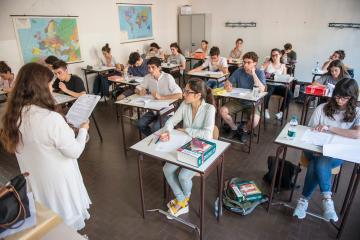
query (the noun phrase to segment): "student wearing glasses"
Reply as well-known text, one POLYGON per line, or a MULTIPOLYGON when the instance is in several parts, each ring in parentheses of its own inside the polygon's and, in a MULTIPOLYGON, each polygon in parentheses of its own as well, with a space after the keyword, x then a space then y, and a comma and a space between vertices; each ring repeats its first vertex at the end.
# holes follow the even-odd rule
MULTIPOLYGON (((231 100, 220 108, 220 115, 228 125, 232 133, 232 138, 238 139, 240 142, 245 143, 248 139, 249 131, 257 126, 259 122, 260 118, 260 114, 261 110, 259 105, 256 109, 253 117, 251 113, 252 111, 252 104, 246 101, 235 100, 231 100), (238 126, 233 120, 232 115, 236 114, 241 111, 245 112, 249 119, 245 125, 239 124, 238 126), (254 124, 251 126, 252 118, 254 118, 254 124)), ((259 88, 260 92, 265 92, 266 81, 264 71, 256 67, 258 60, 258 55, 254 52, 248 52, 243 55, 243 66, 235 71, 225 83, 224 87, 226 91, 231 92, 234 86, 236 88, 253 89, 254 86, 259 88)))
MULTIPOLYGON (((211 90, 207 87, 205 82, 201 79, 193 78, 188 81, 183 93, 184 100, 173 116, 166 123, 160 135, 160 141, 171 141, 171 131, 182 121, 183 123, 182 128, 177 128, 177 130, 184 132, 193 138, 197 137, 205 139, 212 139, 215 122, 215 116, 216 110, 213 105, 214 101, 211 90)), ((178 173, 179 166, 170 163, 166 163, 163 168, 164 174, 176 198, 167 204, 169 213, 175 216, 178 216, 189 212, 189 204, 192 186, 192 178, 195 174, 195 172, 182 167, 178 173)))
MULTIPOLYGON (((327 103, 322 104, 317 107, 312 115, 308 125, 316 131, 330 133, 349 138, 360 138, 360 109, 356 104, 359 92, 359 87, 357 83, 354 79, 344 78, 337 83, 331 98, 327 103)), ((322 195, 323 217, 328 221, 333 220, 335 223, 338 219, 334 206, 334 202, 331 198, 331 170, 336 167, 342 165, 343 160, 324 156, 310 152, 304 151, 304 155, 309 161, 301 198, 298 201, 297 206, 293 214, 297 218, 302 219, 306 217, 306 211, 308 207, 308 203, 318 184, 322 195)))
MULTIPOLYGON (((271 50, 271 56, 270 60, 266 62, 262 65, 262 69, 265 71, 265 75, 270 78, 276 75, 281 75, 286 74, 286 65, 281 62, 281 58, 282 54, 280 49, 275 48, 271 50)), ((282 97, 285 98, 286 88, 287 87, 281 84, 271 83, 273 84, 268 84, 267 95, 265 98, 265 117, 266 119, 270 119, 270 114, 268 108, 271 96, 273 95, 277 95, 282 97)), ((286 103, 286 107, 283 100, 280 108, 280 112, 276 113, 275 115, 278 120, 281 120, 282 118, 285 107, 287 108, 289 106, 292 96, 291 91, 288 91, 287 96, 286 103)))

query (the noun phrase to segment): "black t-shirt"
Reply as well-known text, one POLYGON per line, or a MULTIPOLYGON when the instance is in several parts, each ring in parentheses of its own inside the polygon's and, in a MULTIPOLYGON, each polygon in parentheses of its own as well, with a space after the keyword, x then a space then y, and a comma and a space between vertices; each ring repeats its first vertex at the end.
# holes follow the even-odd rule
MULTIPOLYGON (((70 90, 77 93, 84 92, 85 92, 85 87, 83 82, 81 78, 75 75, 71 75, 70 80, 66 82, 65 81, 63 82, 69 90, 70 90)), ((61 91, 59 87, 60 80, 58 78, 54 81, 53 86, 53 90, 56 92, 61 91)))

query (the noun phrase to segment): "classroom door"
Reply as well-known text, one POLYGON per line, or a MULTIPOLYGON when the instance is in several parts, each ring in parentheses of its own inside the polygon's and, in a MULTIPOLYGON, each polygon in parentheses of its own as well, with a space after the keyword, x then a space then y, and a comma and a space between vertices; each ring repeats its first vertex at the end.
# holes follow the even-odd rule
POLYGON ((205 39, 205 15, 203 14, 194 14, 190 17, 192 17, 191 22, 191 50, 192 52, 199 48, 200 48, 200 44, 203 39, 205 39))

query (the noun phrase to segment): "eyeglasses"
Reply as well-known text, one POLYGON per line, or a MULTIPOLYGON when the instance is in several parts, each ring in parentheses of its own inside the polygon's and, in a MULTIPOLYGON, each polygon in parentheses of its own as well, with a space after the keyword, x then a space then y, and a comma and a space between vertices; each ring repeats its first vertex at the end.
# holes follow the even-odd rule
POLYGON ((279 56, 279 54, 272 54, 274 55, 270 55, 273 57, 279 56))
POLYGON ((196 92, 188 90, 183 90, 184 95, 196 94, 196 92))
POLYGON ((351 97, 349 96, 343 97, 345 96, 335 96, 335 99, 338 100, 347 101, 351 99, 351 97))
POLYGON ((252 64, 254 62, 252 61, 243 61, 243 65, 248 64, 252 64))

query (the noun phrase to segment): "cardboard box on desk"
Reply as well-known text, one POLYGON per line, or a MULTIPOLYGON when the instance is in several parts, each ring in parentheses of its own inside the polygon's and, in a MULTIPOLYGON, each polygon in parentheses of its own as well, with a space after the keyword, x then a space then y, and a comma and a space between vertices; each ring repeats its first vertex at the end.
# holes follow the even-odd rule
POLYGON ((308 85, 305 90, 305 93, 314 95, 323 96, 327 96, 328 90, 328 88, 324 86, 320 86, 308 85))

